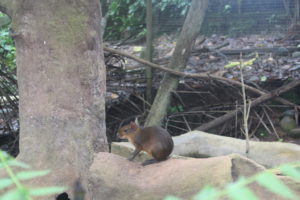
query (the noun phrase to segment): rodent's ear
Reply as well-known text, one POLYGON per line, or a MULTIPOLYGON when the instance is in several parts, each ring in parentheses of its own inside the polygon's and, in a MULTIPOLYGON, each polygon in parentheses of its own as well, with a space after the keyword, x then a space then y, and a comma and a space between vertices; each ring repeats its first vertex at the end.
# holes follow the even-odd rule
POLYGON ((130 128, 134 130, 135 130, 139 127, 138 126, 135 122, 131 122, 130 124, 130 128))

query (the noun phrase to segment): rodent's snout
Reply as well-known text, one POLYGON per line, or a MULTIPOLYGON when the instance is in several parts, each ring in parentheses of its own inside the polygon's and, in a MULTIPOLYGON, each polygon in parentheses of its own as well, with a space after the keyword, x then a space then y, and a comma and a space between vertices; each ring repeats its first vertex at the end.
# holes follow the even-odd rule
POLYGON ((119 139, 123 139, 122 135, 119 134, 119 132, 117 132, 117 136, 119 139))

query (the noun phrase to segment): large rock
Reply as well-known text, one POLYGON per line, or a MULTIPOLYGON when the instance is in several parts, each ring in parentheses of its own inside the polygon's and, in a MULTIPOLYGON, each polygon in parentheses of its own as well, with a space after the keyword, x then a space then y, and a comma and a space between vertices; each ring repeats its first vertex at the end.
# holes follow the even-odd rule
MULTIPOLYGON (((129 158, 132 153, 133 153, 135 148, 131 143, 127 142, 113 142, 111 145, 111 153, 113 153, 122 156, 126 158, 129 158)), ((152 158, 145 152, 141 152, 135 157, 134 161, 137 162, 141 162, 152 158)))
MULTIPOLYGON (((264 142, 250 141, 250 151, 248 155, 246 155, 245 150, 245 140, 237 139, 229 137, 220 136, 199 131, 194 131, 175 137, 173 137, 174 145, 173 155, 178 155, 182 156, 202 158, 209 157, 221 156, 230 154, 235 153, 245 156, 266 167, 274 167, 286 163, 290 162, 299 161, 300 157, 300 146, 295 144, 290 143, 274 142, 264 142)), ((134 149, 133 145, 126 143, 113 143, 112 148, 112 152, 119 155, 123 156, 128 157, 134 149)), ((145 154, 141 154, 137 160, 138 161, 142 161, 150 158, 145 154)))
MULTIPOLYGON (((237 177, 244 176, 250 176, 263 170, 263 167, 248 159, 235 154, 231 155, 212 158, 200 159, 191 158, 185 159, 172 159, 143 167, 138 163, 131 162, 124 158, 117 155, 106 153, 100 153, 96 155, 93 165, 90 167, 89 184, 93 195, 92 200, 155 200, 162 199, 168 195, 175 195, 184 199, 190 199, 202 188, 207 185, 222 186, 237 179, 237 177)), ((256 194, 263 200, 271 200, 282 199, 255 185, 252 187, 256 194)), ((300 191, 300 186, 293 184, 293 188, 297 191, 300 191)))
POLYGON ((215 135, 199 131, 192 131, 192 132, 178 136, 173 138, 175 145, 174 149, 173 154, 178 155, 187 156, 192 155, 198 157, 210 157, 226 155, 233 153, 237 153, 241 155, 245 156, 266 167, 275 167, 281 164, 292 162, 299 161, 300 157, 300 146, 295 144, 290 143, 276 142, 268 142, 250 141, 250 151, 247 156, 245 152, 246 146, 245 140, 215 135))

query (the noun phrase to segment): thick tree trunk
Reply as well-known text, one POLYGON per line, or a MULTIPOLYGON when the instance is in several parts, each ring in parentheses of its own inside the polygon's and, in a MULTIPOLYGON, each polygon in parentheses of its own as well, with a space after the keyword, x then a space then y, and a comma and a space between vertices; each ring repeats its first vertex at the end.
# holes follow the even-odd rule
POLYGON ((17 51, 17 70, 20 98, 20 154, 18 158, 36 168, 53 170, 52 174, 42 181, 41 185, 68 185, 70 190, 75 180, 79 178, 84 186, 87 187, 87 172, 93 161, 95 152, 107 151, 105 128, 105 112, 104 97, 106 88, 105 81, 105 66, 103 61, 102 42, 100 38, 100 25, 99 20, 101 16, 100 2, 96 0, 59 0, 17 0, 15 4, 15 9, 12 16, 12 25, 17 51))
MULTIPOLYGON (((183 28, 177 43, 169 66, 172 70, 182 71, 186 65, 187 60, 189 57, 193 43, 199 33, 204 17, 208 4, 208 0, 193 0, 187 17, 183 26, 183 28)), ((149 114, 146 121, 146 126, 156 125, 160 124, 162 120, 166 113, 167 107, 169 103, 170 94, 172 90, 176 88, 178 84, 178 77, 175 77, 169 74, 166 74, 162 82, 154 101, 149 114)))

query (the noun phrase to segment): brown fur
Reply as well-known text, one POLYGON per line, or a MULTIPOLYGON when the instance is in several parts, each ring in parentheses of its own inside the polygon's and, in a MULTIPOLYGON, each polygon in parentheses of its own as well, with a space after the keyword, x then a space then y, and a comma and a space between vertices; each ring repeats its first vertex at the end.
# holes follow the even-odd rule
POLYGON ((128 125, 124 126, 123 127, 119 129, 118 134, 120 138, 127 139, 134 145, 136 149, 134 154, 131 158, 130 160, 133 160, 136 155, 141 151, 145 151, 146 152, 154 158, 155 160, 160 161, 167 159, 168 157, 171 153, 173 149, 173 141, 169 133, 164 129, 160 127, 156 126, 141 128, 136 124, 136 123, 132 122, 128 125))

